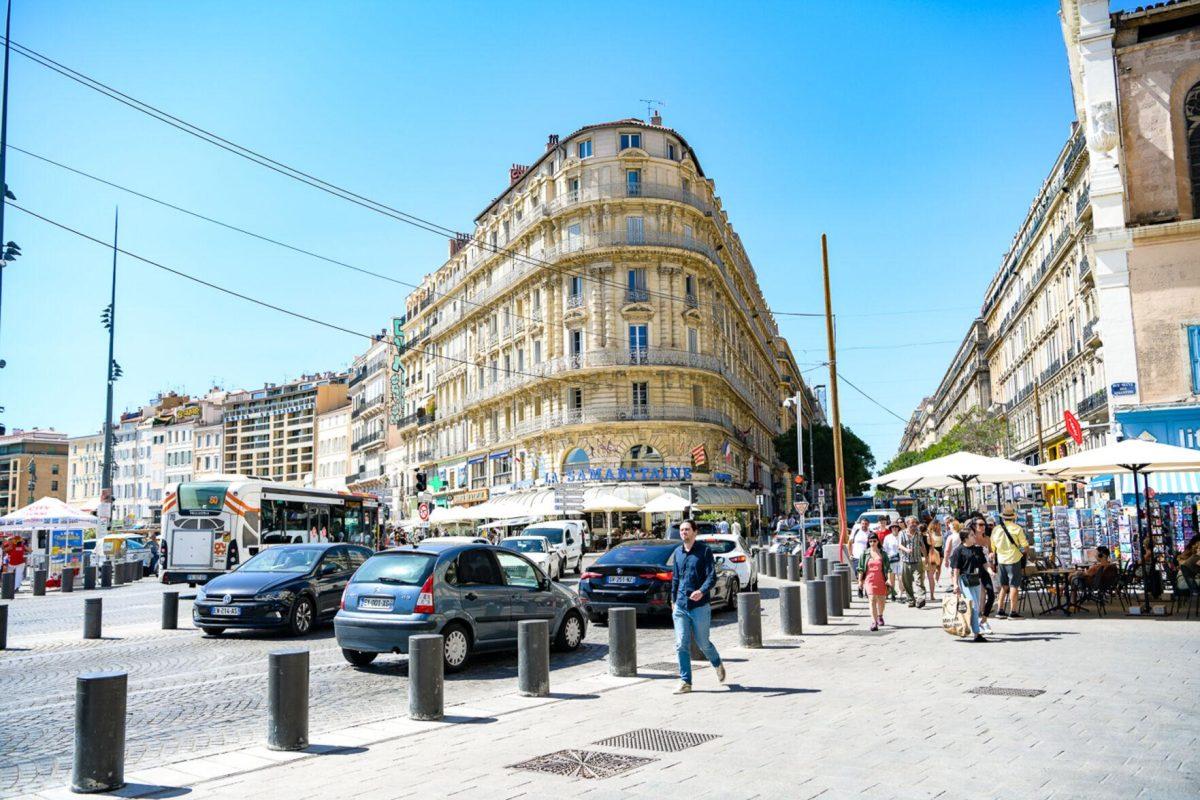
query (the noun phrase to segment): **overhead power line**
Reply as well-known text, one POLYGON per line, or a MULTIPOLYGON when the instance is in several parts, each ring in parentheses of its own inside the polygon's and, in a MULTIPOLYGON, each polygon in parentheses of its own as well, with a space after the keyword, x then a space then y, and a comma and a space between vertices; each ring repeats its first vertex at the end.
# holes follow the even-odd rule
POLYGON ((837 372, 839 379, 844 381, 854 389, 861 395, 869 401, 897 419, 906 424, 908 420, 890 409, 874 398, 848 379, 839 371, 837 372))

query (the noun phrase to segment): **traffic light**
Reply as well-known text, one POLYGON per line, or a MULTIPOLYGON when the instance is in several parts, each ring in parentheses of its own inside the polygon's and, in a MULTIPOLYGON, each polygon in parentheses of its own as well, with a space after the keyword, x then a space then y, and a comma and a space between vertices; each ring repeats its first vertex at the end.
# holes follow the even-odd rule
POLYGON ((794 482, 797 486, 805 484, 805 477, 802 475, 796 475, 794 478, 794 482))
POLYGON ((415 488, 417 492, 423 492, 427 490, 427 477, 425 471, 417 470, 415 476, 415 488))

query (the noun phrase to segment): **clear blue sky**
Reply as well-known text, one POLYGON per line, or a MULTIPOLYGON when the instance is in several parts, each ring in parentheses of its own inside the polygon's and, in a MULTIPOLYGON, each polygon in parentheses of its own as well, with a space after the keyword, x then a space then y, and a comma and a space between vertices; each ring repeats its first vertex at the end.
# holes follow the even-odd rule
MULTIPOLYGON (((661 2, 643 5, 342 2, 105 3, 16 0, 13 39, 169 112, 365 195, 462 230, 506 183, 508 166, 537 158, 549 133, 567 134, 582 124, 645 114, 640 98, 662 99, 664 120, 696 148, 749 252, 771 307, 789 311, 821 311, 819 235, 829 233, 842 373, 904 418, 936 386, 1029 202, 1068 134, 1073 108, 1055 1, 751 4, 661 2), (897 349, 853 349, 949 340, 955 342, 897 349)), ((236 224, 414 282, 445 260, 446 241, 311 190, 195 140, 14 55, 10 101, 10 143, 236 224)), ((361 341, 228 298, 124 258, 119 278, 118 411, 144 403, 158 390, 201 392, 211 386, 246 387, 349 364, 361 341)), ((26 254, 5 273, 0 351, 9 364, 0 377, 8 427, 52 427, 75 434, 97 431, 103 414, 105 337, 98 318, 108 296, 109 253, 10 209, 5 232, 26 254)), ((22 205, 100 237, 109 237, 115 205, 120 204, 122 247, 312 315, 369 332, 402 310, 406 288, 344 271, 189 219, 12 153, 7 180, 22 205)), ((843 384, 843 421, 871 444, 881 464, 894 452, 903 424, 843 384)), ((778 317, 804 367, 824 360, 824 328, 819 320, 778 317)), ((825 383, 827 370, 807 373, 810 383, 825 383)))

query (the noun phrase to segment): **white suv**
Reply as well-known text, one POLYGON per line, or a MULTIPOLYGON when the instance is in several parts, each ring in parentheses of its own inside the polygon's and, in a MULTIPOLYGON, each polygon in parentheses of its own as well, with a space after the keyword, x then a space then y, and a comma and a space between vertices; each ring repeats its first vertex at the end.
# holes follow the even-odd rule
POLYGON ((751 557, 748 547, 742 538, 733 534, 715 533, 696 537, 712 550, 715 558, 737 573, 739 585, 744 591, 756 591, 758 587, 758 572, 755 560, 751 557))

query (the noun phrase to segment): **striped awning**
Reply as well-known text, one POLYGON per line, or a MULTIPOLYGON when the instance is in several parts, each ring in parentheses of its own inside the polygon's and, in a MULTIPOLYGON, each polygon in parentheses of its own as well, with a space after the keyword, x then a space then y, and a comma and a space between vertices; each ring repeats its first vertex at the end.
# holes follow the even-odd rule
MULTIPOLYGON (((1200 472, 1148 472, 1146 476, 1149 486, 1157 495, 1200 495, 1200 472)), ((1099 476, 1091 480, 1092 488, 1107 489, 1115 480, 1121 495, 1133 496, 1135 491, 1132 475, 1128 472, 1110 475, 1099 476)))

